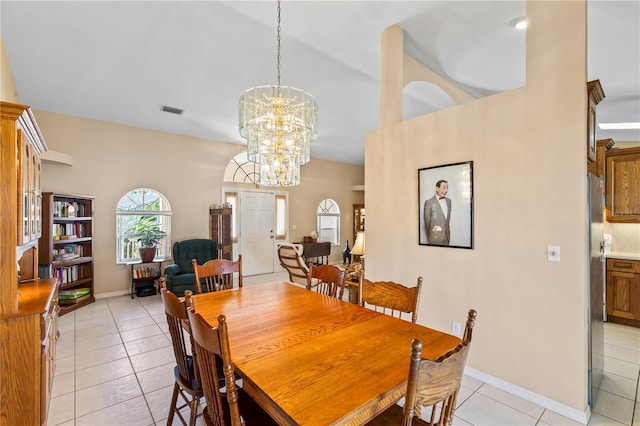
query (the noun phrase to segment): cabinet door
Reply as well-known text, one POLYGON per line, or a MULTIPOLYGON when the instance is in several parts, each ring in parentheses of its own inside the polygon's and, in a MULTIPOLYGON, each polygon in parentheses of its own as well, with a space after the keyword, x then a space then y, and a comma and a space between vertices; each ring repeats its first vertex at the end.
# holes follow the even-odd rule
POLYGON ((596 107, 597 104, 590 95, 588 100, 587 123, 587 130, 588 134, 587 147, 587 159, 589 163, 597 161, 596 160, 596 107))
POLYGON ((40 223, 40 207, 41 201, 39 198, 39 186, 40 166, 41 168, 40 160, 38 155, 31 155, 31 161, 29 195, 29 212, 30 222, 29 226, 30 230, 30 240, 33 241, 37 239, 41 234, 40 223))
POLYGON ((624 149, 612 149, 607 154, 606 177, 606 193, 607 221, 612 222, 621 222, 640 223, 640 180, 640 148, 626 148, 624 149))
POLYGON ((607 315, 628 319, 640 320, 640 274, 635 274, 626 272, 608 271, 607 276, 607 288, 606 295, 607 315))
POLYGON ((31 145, 27 141, 22 130, 17 129, 18 175, 18 238, 17 245, 23 245, 31 241, 31 230, 30 226, 31 222, 30 207, 31 203, 32 169, 32 161, 33 153, 31 145))

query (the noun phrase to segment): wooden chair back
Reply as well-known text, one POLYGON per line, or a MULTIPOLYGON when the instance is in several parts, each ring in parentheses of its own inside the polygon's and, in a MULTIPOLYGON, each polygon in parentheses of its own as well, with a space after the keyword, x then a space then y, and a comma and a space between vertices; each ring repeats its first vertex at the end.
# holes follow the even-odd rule
POLYGON ((342 299, 347 271, 336 265, 316 265, 312 262, 310 263, 309 276, 306 288, 310 290, 314 289, 319 293, 340 299, 342 299))
POLYGON ((224 315, 217 316, 217 326, 210 325, 194 308, 192 302, 192 307, 188 309, 188 315, 191 326, 194 343, 194 351, 200 364, 199 371, 202 385, 207 406, 205 418, 208 424, 221 425, 225 424, 230 416, 232 426, 243 425, 238 404, 238 391, 235 379, 234 369, 231 360, 226 319, 224 315), (226 397, 225 399, 218 385, 219 378, 216 366, 216 356, 222 359, 226 390, 226 397), (222 405, 226 398, 227 406, 222 405))
POLYGON ((306 264, 302 255, 303 251, 303 245, 297 244, 281 243, 278 248, 278 256, 281 266, 289 273, 289 279, 291 282, 307 286, 309 277, 309 269, 306 264))
POLYGON ((390 281, 379 281, 373 282, 364 278, 364 274, 360 274, 359 297, 359 304, 363 306, 368 305, 377 311, 396 317, 401 318, 402 313, 410 313, 412 322, 416 323, 418 315, 418 308, 419 300, 422 284, 422 277, 417 277, 417 285, 414 287, 409 287, 390 281))
POLYGON ((405 402, 402 408, 395 404, 374 418, 366 426, 384 426, 394 424, 401 424, 405 426, 418 425, 447 426, 452 424, 456 402, 470 346, 472 329, 477 315, 476 310, 470 309, 468 315, 463 341, 457 347, 435 360, 426 359, 421 357, 423 343, 418 339, 413 340, 411 346, 410 365, 405 402), (427 409, 423 415, 423 408, 427 409))
MULTIPOLYGON (((185 302, 176 297, 174 294, 166 289, 166 285, 163 287, 161 282, 161 295, 167 320, 168 327, 171 337, 175 357, 179 373, 183 380, 188 382, 197 377, 191 377, 193 369, 189 369, 190 360, 191 344, 188 326, 188 316, 185 302)), ((164 280, 164 276, 160 280, 164 280)))
POLYGON ((242 255, 239 255, 237 261, 233 261, 226 259, 216 259, 210 260, 199 266, 195 258, 192 261, 195 279, 196 293, 202 293, 202 283, 204 283, 207 292, 229 289, 233 289, 234 273, 238 273, 238 285, 241 289, 243 284, 242 277, 242 255))
POLYGON ((460 386, 468 353, 470 348, 472 330, 478 313, 474 309, 469 310, 462 343, 452 350, 435 361, 421 358, 422 342, 416 339, 412 343, 410 367, 404 410, 404 424, 410 425, 413 415, 419 415, 423 406, 431 406, 430 425, 451 425, 453 418, 457 396, 460 386))
POLYGON ((195 425, 199 400, 203 395, 199 381, 198 366, 195 355, 191 355, 193 343, 191 337, 187 310, 185 301, 182 301, 166 288, 165 277, 160 277, 160 290, 172 343, 176 365, 175 372, 175 381, 168 419, 172 422, 174 415, 178 416, 183 425, 195 425), (183 417, 181 411, 186 405, 190 406, 190 419, 188 423, 183 417), (177 405, 179 394, 186 404, 177 405))

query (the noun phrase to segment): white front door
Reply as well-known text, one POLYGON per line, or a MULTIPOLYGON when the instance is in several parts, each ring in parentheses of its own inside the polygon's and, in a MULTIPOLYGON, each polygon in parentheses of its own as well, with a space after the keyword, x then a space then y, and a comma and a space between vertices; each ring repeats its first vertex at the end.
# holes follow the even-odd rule
POLYGON ((274 272, 274 262, 275 246, 274 217, 275 197, 274 193, 256 192, 240 192, 240 253, 243 257, 242 262, 243 276, 262 274, 274 272))

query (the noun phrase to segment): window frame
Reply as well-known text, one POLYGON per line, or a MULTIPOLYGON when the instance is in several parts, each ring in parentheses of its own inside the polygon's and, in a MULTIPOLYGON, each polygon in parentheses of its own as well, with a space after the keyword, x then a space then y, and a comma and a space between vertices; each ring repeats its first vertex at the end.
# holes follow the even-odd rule
POLYGON ((341 234, 340 230, 341 220, 341 214, 339 205, 334 199, 326 198, 319 203, 317 210, 317 225, 318 241, 328 241, 322 237, 326 234, 326 231, 331 231, 332 235, 332 239, 329 240, 332 246, 340 246, 340 242, 341 234), (324 224, 322 223, 324 218, 331 218, 335 222, 335 226, 329 227, 323 227, 324 224))
POLYGON ((288 231, 288 198, 286 194, 281 194, 275 193, 275 207, 274 211, 275 215, 275 240, 287 240, 288 231))
POLYGON ((172 213, 169 201, 163 194, 156 190, 149 188, 135 188, 122 195, 116 206, 116 227, 115 231, 116 241, 116 264, 127 264, 141 261, 140 256, 133 256, 137 253, 135 240, 129 241, 132 234, 125 231, 126 228, 130 229, 133 222, 128 218, 137 216, 141 219, 149 217, 156 217, 161 230, 166 234, 162 240, 158 245, 158 252, 155 259, 167 260, 171 259, 171 221, 172 213), (137 192, 142 192, 142 201, 137 205, 141 208, 125 209, 121 207, 127 204, 126 199, 132 200, 137 197, 137 192), (153 204, 159 202, 159 210, 150 210, 142 208, 153 204), (148 198, 147 194, 152 194, 153 200, 148 202, 148 198))
POLYGON ((238 220, 239 216, 237 213, 239 194, 238 192, 229 191, 225 191, 224 196, 225 202, 231 205, 232 209, 231 223, 232 227, 231 232, 232 243, 238 243, 238 233, 239 225, 238 220))

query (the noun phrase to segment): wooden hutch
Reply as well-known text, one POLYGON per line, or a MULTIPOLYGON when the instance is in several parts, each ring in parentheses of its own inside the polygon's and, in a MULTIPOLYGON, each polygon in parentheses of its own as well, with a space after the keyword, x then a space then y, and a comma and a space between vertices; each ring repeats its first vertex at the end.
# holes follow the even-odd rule
POLYGON ((2 399, 0 410, 0 425, 45 425, 54 372, 58 306, 56 296, 57 279, 38 279, 38 240, 42 232, 41 167, 40 156, 48 149, 30 109, 27 105, 0 102, 1 126, 0 171, 0 289, 0 392, 2 399))

